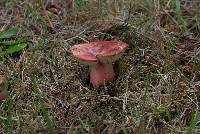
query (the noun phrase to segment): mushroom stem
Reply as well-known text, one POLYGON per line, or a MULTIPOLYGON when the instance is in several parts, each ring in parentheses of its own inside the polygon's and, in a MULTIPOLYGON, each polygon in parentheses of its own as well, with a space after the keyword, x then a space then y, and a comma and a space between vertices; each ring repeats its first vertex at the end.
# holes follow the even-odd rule
POLYGON ((95 87, 97 87, 101 85, 105 85, 103 84, 107 82, 112 82, 114 78, 115 74, 114 72, 112 63, 108 64, 103 63, 99 62, 97 64, 90 66, 90 83, 95 87))

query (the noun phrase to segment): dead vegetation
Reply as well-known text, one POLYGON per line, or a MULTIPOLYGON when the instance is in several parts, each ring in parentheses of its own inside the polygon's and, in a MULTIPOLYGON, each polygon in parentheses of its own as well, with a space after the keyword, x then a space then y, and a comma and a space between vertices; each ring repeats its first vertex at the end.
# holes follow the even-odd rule
POLYGON ((199 22, 200 12, 200 2, 193 0, 182 0, 172 1, 168 0, 114 1, 110 3, 105 3, 108 1, 86 1, 82 0, 72 1, 56 1, 52 3, 40 0, 34 1, 0 1, 0 28, 2 31, 14 27, 19 29, 18 36, 29 40, 29 47, 23 51, 20 55, 14 56, 4 57, 0 59, 0 70, 2 75, 7 81, 9 94, 6 100, 0 101, 0 133, 58 133, 62 134, 67 133, 122 133, 126 134, 133 133, 155 133, 159 134, 176 133, 200 133, 199 123, 200 119, 199 113, 200 93, 199 46, 200 42, 199 33, 200 27, 199 22), (69 52, 68 48, 74 44, 98 40, 109 40, 111 39, 119 39, 129 44, 129 48, 118 62, 114 66, 118 76, 114 82, 99 88, 92 88, 89 82, 89 68, 76 61, 69 52))

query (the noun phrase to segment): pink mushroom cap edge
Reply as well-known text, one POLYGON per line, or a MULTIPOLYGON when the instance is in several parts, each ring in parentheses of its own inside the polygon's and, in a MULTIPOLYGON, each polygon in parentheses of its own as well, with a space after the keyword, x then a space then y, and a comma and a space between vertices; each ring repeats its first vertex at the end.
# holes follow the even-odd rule
POLYGON ((89 65, 98 63, 98 61, 107 63, 113 62, 119 58, 123 53, 128 46, 129 45, 121 41, 115 40, 111 40, 113 41, 100 41, 87 43, 75 45, 70 48, 70 50, 76 59, 79 61, 89 65))

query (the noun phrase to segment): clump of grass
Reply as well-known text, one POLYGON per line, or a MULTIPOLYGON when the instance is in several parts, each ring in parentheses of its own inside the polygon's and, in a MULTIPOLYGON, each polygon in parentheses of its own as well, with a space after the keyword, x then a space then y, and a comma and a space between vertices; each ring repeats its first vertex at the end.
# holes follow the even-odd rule
MULTIPOLYGON (((56 134, 56 131, 53 123, 51 119, 50 120, 49 112, 48 108, 45 108, 44 103, 43 96, 40 89, 39 90, 37 86, 38 80, 37 82, 37 78, 33 73, 32 77, 33 91, 36 95, 35 106, 38 107, 37 110, 39 112, 41 110, 43 114, 43 116, 47 124, 47 126, 49 130, 50 134, 56 134)), ((36 115, 38 114, 37 112, 36 115)))
POLYGON ((3 123, 4 121, 5 129, 6 133, 12 133, 13 125, 13 119, 14 113, 13 108, 12 93, 9 93, 8 97, 6 101, 6 104, 5 104, 7 107, 7 113, 6 117, 2 117, 3 123))
MULTIPOLYGON (((3 128, 3 132, 30 133, 94 133, 159 133, 165 132, 174 133, 194 133, 199 131, 198 124, 199 117, 198 110, 198 92, 199 80, 197 79, 199 70, 197 56, 193 55, 185 58, 184 55, 181 63, 174 62, 173 55, 178 53, 180 49, 178 44, 183 43, 184 38, 180 35, 168 31, 166 27, 160 27, 159 33, 157 29, 158 14, 162 15, 165 12, 156 10, 157 5, 156 1, 148 1, 144 0, 140 1, 119 1, 118 5, 115 1, 109 1, 111 6, 108 6, 107 1, 87 1, 79 0, 75 2, 75 9, 69 13, 65 6, 61 6, 63 1, 59 1, 50 4, 60 4, 61 14, 45 14, 45 6, 48 5, 48 1, 43 1, 42 5, 38 4, 34 1, 20 1, 13 3, 21 5, 21 8, 13 6, 13 8, 18 8, 19 12, 18 16, 12 17, 18 20, 15 25, 19 27, 19 35, 27 35, 31 45, 24 52, 20 54, 17 60, 12 57, 3 58, 0 62, 0 69, 7 75, 9 82, 9 96, 6 101, 0 102, 0 124, 3 128), (129 44, 129 48, 115 66, 118 76, 114 82, 96 89, 89 85, 88 73, 89 68, 78 63, 71 55, 68 51, 69 47, 77 43, 103 39, 109 40, 115 38, 123 40, 129 44), (189 75, 184 74, 184 65, 189 61, 194 65, 189 75), (162 37, 165 55, 160 50, 160 43, 158 37, 162 37), (70 13, 70 19, 66 17, 70 13), (193 113, 187 112, 192 109, 193 113), (161 33, 163 36, 156 36, 161 33), (49 27, 50 22, 53 27, 49 27)), ((169 8, 177 13, 178 18, 169 17, 166 24, 170 25, 176 23, 182 28, 187 27, 187 20, 181 13, 179 0, 174 3, 169 3, 169 8)), ((159 5, 161 10, 166 8, 166 1, 159 5)), ((194 50, 190 50, 194 55, 194 50)))

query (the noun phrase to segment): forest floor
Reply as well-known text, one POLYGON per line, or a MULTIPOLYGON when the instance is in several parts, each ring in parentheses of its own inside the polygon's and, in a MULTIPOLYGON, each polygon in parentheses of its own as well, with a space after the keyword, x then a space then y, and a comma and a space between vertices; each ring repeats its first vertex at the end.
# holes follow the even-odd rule
POLYGON ((0 0, 0 31, 6 31, 12 28, 17 28, 17 34, 15 39, 19 38, 27 41, 28 46, 19 52, 0 57, 0 77, 4 83, 4 87, 0 87, 0 133, 15 133, 19 134, 40 133, 44 134, 49 133, 68 134, 75 133, 112 134, 116 133, 129 134, 144 134, 148 133, 153 134, 166 134, 170 133, 181 134, 183 133, 190 134, 200 133, 200 18, 200 1, 196 0, 134 0, 108 1, 104 0, 100 1, 96 1, 76 0, 74 4, 68 0, 64 1, 60 0, 52 2, 39 0, 0 0), (122 57, 113 65, 117 75, 114 81, 98 88, 93 88, 89 83, 89 67, 76 61, 69 51, 70 47, 76 44, 93 41, 102 40, 111 40, 116 39, 126 42, 129 46, 122 57))

